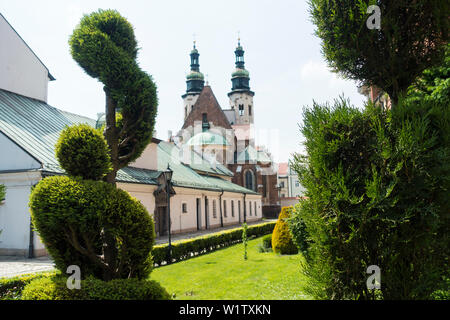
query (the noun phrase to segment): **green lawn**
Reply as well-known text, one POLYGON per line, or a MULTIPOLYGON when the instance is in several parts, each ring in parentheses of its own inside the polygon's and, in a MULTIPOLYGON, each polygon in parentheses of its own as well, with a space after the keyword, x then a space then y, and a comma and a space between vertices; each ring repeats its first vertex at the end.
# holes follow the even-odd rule
POLYGON ((301 274, 299 262, 302 258, 301 254, 295 255, 279 255, 272 253, 258 253, 258 246, 261 242, 261 238, 253 240, 249 241, 247 262, 243 258, 243 244, 238 244, 231 247, 167 266, 158 267, 153 270, 150 278, 160 282, 162 286, 166 288, 168 292, 175 295, 174 299, 201 300, 205 299, 222 300, 230 299, 245 300, 260 299, 275 300, 290 300, 312 299, 301 291, 304 278, 301 274))

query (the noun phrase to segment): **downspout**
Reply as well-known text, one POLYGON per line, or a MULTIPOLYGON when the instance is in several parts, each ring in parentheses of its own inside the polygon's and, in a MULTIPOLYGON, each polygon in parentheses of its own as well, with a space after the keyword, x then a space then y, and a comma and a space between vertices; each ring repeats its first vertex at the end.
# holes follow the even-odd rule
MULTIPOLYGON (((28 258, 30 259, 34 258, 34 233, 33 229, 32 218, 30 214, 30 218, 29 235, 29 241, 28 258)), ((32 190, 36 185, 35 183, 32 187, 32 190)))
POLYGON ((224 190, 222 188, 221 190, 221 194, 219 195, 219 199, 220 215, 221 227, 223 227, 223 221, 222 206, 222 195, 224 194, 224 190))
POLYGON ((34 258, 34 234, 32 222, 31 217, 30 215, 30 220, 29 237, 29 243, 28 258, 30 259, 34 258))
POLYGON ((244 209, 243 207, 244 211, 244 223, 246 223, 246 193, 244 193, 244 199, 243 204, 244 202, 244 209))

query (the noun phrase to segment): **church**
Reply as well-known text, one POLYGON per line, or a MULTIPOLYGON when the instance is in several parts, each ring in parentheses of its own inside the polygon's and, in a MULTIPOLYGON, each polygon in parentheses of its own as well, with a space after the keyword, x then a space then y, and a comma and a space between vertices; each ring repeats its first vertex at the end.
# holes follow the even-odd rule
POLYGON ((191 151, 199 153, 213 163, 221 164, 227 167, 233 174, 232 182, 262 195, 263 216, 277 216, 280 210, 277 183, 277 171, 269 152, 263 148, 255 144, 255 134, 254 117, 256 109, 253 102, 254 93, 250 88, 250 76, 249 71, 245 69, 244 50, 238 38, 238 44, 235 50, 235 68, 231 75, 231 90, 228 94, 229 104, 229 109, 222 109, 208 83, 205 84, 204 75, 200 71, 199 57, 200 55, 195 43, 190 54, 190 72, 186 77, 186 92, 182 95, 183 103, 184 122, 181 129, 171 140, 187 154, 191 151))

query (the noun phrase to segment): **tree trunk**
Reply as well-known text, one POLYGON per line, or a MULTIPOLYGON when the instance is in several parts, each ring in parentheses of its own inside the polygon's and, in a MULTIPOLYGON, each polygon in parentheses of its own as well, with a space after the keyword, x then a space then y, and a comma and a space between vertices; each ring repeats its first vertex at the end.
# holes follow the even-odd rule
MULTIPOLYGON (((116 124, 116 104, 110 96, 107 88, 105 86, 104 90, 106 95, 105 118, 106 121, 104 135, 110 149, 110 155, 113 169, 105 176, 105 181, 116 186, 116 177, 119 165, 118 154, 118 138, 116 124)), ((103 253, 105 262, 108 266, 108 270, 104 275, 104 280, 107 281, 116 277, 117 257, 118 256, 116 238, 111 234, 106 225, 103 231, 103 253)))
POLYGON ((110 96, 105 86, 106 99, 105 114, 105 119, 106 121, 104 135, 110 149, 110 155, 113 169, 105 176, 105 181, 114 185, 116 185, 116 177, 119 165, 118 152, 118 138, 116 124, 116 106, 114 102, 110 96))

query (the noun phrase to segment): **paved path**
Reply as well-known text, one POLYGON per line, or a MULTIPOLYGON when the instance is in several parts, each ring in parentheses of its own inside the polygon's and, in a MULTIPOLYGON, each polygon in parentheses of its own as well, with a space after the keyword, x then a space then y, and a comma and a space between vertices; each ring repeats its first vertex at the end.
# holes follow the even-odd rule
MULTIPOLYGON (((192 238, 208 234, 215 233, 225 230, 232 229, 240 227, 240 225, 236 224, 234 225, 227 226, 225 227, 217 228, 202 230, 195 232, 188 233, 176 234, 171 235, 171 242, 175 241, 192 238)), ((270 222, 274 222, 277 220, 275 219, 266 219, 264 220, 260 220, 251 222, 247 222, 247 225, 262 224, 260 223, 270 222)), ((165 236, 156 238, 155 243, 158 244, 168 243, 168 237, 167 235, 165 236)))
POLYGON ((0 278, 7 277, 12 277, 23 274, 33 273, 45 271, 49 271, 54 269, 54 265, 52 260, 48 257, 44 257, 29 259, 23 257, 11 256, 0 256, 0 278))
MULTIPOLYGON (((13 277, 18 275, 54 270, 54 265, 50 257, 44 257, 29 259, 23 257, 11 256, 0 256, 0 278, 7 277, 13 277)), ((197 232, 172 235, 171 239, 174 241, 191 238, 207 234, 219 232, 225 230, 239 227, 239 225, 232 225, 227 227, 202 230, 197 232)), ((156 238, 156 244, 168 243, 168 236, 156 238)), ((249 222, 248 225, 259 224, 264 222, 275 221, 277 220, 266 220, 262 221, 249 222)))

